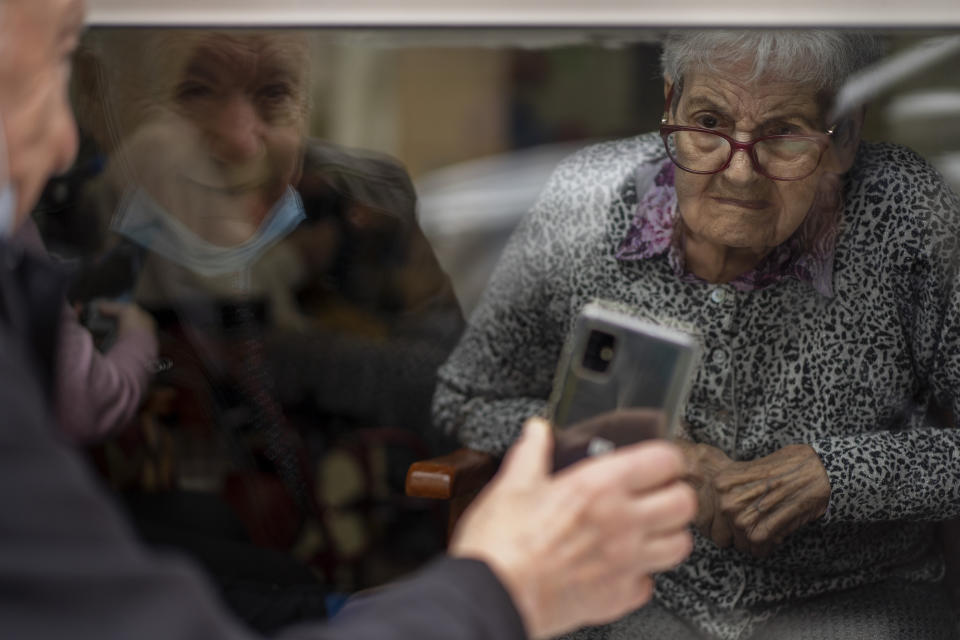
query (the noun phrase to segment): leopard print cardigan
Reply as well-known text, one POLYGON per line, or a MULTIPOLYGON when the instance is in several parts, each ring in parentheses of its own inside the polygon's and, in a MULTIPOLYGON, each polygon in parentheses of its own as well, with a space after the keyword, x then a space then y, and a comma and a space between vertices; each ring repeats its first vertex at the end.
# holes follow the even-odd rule
POLYGON ((938 581, 944 568, 933 535, 934 521, 960 515, 960 430, 942 428, 929 417, 936 406, 957 415, 960 385, 960 287, 957 280, 960 203, 935 170, 909 149, 889 144, 862 144, 844 186, 845 203, 834 259, 833 298, 821 295, 807 282, 788 278, 753 292, 677 278, 664 256, 635 261, 617 261, 614 253, 627 232, 638 201, 635 175, 663 160, 662 144, 654 133, 588 147, 563 162, 512 237, 461 342, 440 372, 433 410, 437 424, 470 447, 501 454, 518 435, 524 417, 543 413, 561 347, 578 311, 590 300, 601 297, 632 308, 638 316, 695 333, 705 353, 684 412, 694 440, 717 446, 737 461, 759 458, 793 443, 808 443, 819 453, 833 490, 826 515, 794 533, 770 556, 762 559, 718 547, 697 533, 693 553, 682 566, 658 576, 655 596, 659 603, 716 638, 741 638, 791 600, 877 582, 892 576, 918 581, 938 581))

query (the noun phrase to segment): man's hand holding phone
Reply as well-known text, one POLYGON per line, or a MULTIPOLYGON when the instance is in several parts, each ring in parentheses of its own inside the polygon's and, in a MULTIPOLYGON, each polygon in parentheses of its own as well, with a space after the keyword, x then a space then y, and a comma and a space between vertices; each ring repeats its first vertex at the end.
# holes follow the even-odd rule
POLYGON ((102 299, 90 301, 81 312, 82 322, 92 334, 96 343, 101 350, 106 351, 120 338, 130 333, 141 331, 152 334, 156 333, 156 323, 152 316, 135 303, 102 299))
MULTIPOLYGON (((693 545, 688 526, 697 508, 693 490, 681 480, 685 473, 684 459, 676 446, 659 439, 623 447, 600 456, 585 459, 553 474, 551 428, 544 420, 532 419, 526 424, 523 437, 507 455, 500 471, 462 518, 449 547, 452 555, 484 559, 499 577, 517 605, 531 638, 549 637, 580 626, 607 622, 643 605, 652 596, 652 574, 673 567, 687 557, 693 545)), ((597 418, 597 424, 581 426, 585 432, 599 429, 610 436, 618 432, 626 420, 634 422, 630 429, 658 430, 665 419, 661 412, 645 411, 597 418)))

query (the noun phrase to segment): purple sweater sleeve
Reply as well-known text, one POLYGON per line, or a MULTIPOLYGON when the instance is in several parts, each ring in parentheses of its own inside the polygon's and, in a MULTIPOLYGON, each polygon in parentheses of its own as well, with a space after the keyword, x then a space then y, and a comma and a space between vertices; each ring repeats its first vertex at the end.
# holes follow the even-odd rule
POLYGON ((120 335, 111 349, 103 355, 98 351, 88 330, 80 324, 75 312, 65 305, 62 312, 60 328, 57 379, 57 416, 60 427, 69 439, 75 442, 90 442, 127 425, 133 417, 146 392, 149 381, 149 366, 157 356, 157 340, 152 332, 145 330, 133 330, 120 335))
MULTIPOLYGON (((149 365, 157 358, 158 347, 155 335, 145 330, 130 331, 119 337, 113 347, 104 355, 98 351, 88 330, 81 325, 76 313, 65 303, 61 312, 56 379, 56 415, 58 424, 65 435, 75 443, 86 443, 103 437, 111 432, 126 426, 133 417, 145 394, 149 380, 149 365)), ((28 219, 17 232, 15 242, 29 251, 39 255, 47 255, 43 240, 35 223, 28 219)))

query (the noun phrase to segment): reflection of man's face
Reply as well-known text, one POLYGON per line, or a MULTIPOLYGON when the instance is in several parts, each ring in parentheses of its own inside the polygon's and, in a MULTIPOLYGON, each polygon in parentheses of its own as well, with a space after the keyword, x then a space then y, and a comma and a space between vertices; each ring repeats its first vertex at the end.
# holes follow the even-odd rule
POLYGON ((133 107, 134 115, 119 114, 123 127, 119 147, 125 165, 133 169, 134 180, 168 211, 202 237, 217 244, 229 245, 244 241, 252 235, 289 184, 298 178, 306 115, 307 60, 305 43, 297 34, 256 33, 170 32, 151 39, 151 50, 162 55, 163 62, 149 62, 144 72, 155 72, 133 84, 150 96, 127 95, 130 104, 112 104, 112 111, 133 107))

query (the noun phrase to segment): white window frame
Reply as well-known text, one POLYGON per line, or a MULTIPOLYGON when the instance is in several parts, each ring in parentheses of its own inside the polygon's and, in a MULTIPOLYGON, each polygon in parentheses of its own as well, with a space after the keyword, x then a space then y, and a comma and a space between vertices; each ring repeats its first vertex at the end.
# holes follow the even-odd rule
POLYGON ((486 0, 306 0, 88 0, 89 24, 97 26, 114 25, 381 27, 605 27, 799 26, 875 27, 880 28, 960 28, 960 0, 788 0, 678 0, 486 0))

